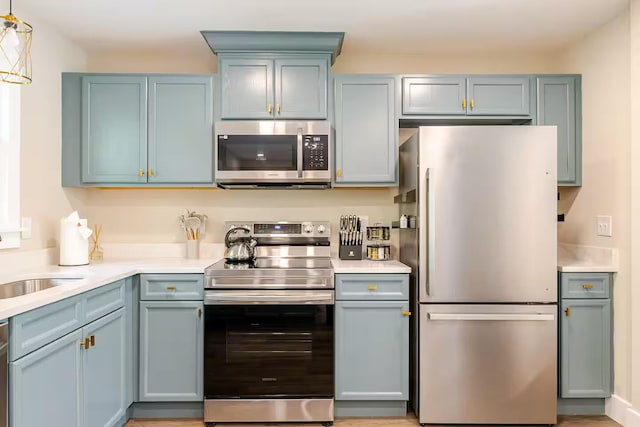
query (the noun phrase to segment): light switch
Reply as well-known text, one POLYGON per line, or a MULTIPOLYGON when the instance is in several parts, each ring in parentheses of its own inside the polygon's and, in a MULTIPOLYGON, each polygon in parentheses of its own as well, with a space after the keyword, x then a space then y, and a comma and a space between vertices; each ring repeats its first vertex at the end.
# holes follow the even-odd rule
POLYGON ((602 215, 596 216, 597 224, 597 235, 599 236, 612 237, 612 216, 602 215))

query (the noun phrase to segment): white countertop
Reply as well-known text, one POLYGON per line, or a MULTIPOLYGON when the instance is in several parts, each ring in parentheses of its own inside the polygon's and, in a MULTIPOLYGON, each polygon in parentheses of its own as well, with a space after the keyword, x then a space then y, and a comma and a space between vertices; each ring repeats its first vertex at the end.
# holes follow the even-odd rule
POLYGON ((615 248, 608 248, 561 243, 558 246, 558 252, 557 269, 561 272, 617 272, 619 269, 619 261, 618 250, 615 248))
POLYGON ((218 259, 202 259, 191 260, 180 258, 152 258, 150 259, 139 259, 115 260, 96 263, 85 266, 72 267, 46 266, 37 267, 0 274, 0 284, 23 279, 51 277, 79 277, 83 279, 23 296, 0 300, 0 319, 4 319, 99 287, 137 274, 146 273, 203 273, 205 268, 218 259))
POLYGON ((398 261, 393 260, 385 261, 377 261, 365 260, 359 261, 351 260, 347 261, 336 258, 332 258, 331 262, 335 273, 384 273, 388 274, 395 273, 410 273, 412 268, 398 261))

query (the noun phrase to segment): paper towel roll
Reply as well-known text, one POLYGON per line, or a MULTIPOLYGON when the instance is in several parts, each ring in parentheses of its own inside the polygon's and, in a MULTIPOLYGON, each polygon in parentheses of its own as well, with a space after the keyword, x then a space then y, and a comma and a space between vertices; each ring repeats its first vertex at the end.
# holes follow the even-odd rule
POLYGON ((79 229, 87 227, 87 219, 78 219, 72 222, 68 218, 60 220, 60 256, 59 265, 64 266, 76 266, 89 264, 89 243, 87 238, 84 238, 79 229))

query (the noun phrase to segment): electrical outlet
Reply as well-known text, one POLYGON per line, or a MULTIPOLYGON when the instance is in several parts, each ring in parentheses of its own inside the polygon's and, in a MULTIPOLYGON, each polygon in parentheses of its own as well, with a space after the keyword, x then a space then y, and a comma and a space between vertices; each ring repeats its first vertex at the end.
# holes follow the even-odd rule
POLYGON ((21 238, 24 239, 31 239, 32 235, 32 219, 29 217, 22 217, 21 220, 21 238))
POLYGON ((612 217, 610 216, 600 215, 596 217, 597 223, 597 235, 599 236, 612 237, 612 217))

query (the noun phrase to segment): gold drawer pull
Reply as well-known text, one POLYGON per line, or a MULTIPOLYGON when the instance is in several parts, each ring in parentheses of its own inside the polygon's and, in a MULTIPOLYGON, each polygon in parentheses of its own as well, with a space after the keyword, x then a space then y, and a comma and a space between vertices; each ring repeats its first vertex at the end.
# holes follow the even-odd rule
POLYGON ((467 100, 465 99, 463 99, 462 104, 462 108, 466 110, 467 106, 467 100))
POLYGON ((474 109, 475 108, 475 104, 474 99, 471 99, 470 104, 471 109, 474 109))
POLYGON ((198 309, 198 318, 201 318, 202 314, 202 309, 198 309))
POLYGON ((142 177, 146 174, 145 173, 143 169, 140 169, 139 172, 139 176, 142 177))
POLYGON ((570 307, 568 307, 565 309, 565 313, 567 317, 569 317, 571 313, 571 311, 570 307))
POLYGON ((370 285, 369 287, 368 285, 368 290, 374 291, 377 290, 378 287, 375 285, 370 285))
POLYGON ((177 289, 176 286, 167 286, 167 290, 170 291, 175 291, 177 289))
POLYGON ((90 342, 91 346, 95 346, 95 335, 91 335, 90 338, 90 342))
POLYGON ((585 284, 584 283, 583 288, 587 290, 589 289, 592 289, 593 287, 593 285, 591 284, 585 284))
POLYGON ((411 316, 412 313, 409 311, 404 311, 401 313, 405 316, 411 316))
POLYGON ((85 340, 80 342, 80 346, 83 347, 84 347, 85 350, 88 350, 90 345, 90 340, 91 339, 87 338, 85 340))

